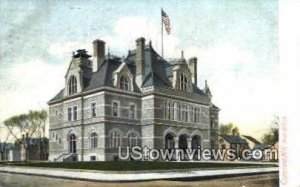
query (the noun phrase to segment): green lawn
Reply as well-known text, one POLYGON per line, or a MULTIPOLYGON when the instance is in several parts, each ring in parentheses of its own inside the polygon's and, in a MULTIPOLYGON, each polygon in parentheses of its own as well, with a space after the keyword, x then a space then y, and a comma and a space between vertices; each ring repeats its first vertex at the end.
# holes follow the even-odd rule
POLYGON ((60 168, 75 169, 99 170, 108 171, 136 171, 159 170, 163 170, 184 169, 224 169, 239 168, 268 167, 278 167, 274 164, 263 164, 265 165, 258 164, 236 163, 203 163, 189 162, 191 163, 185 162, 160 162, 126 161, 107 161, 105 162, 59 162, 55 163, 51 162, 37 162, 15 163, 6 163, 5 165, 17 166, 38 167, 60 168))

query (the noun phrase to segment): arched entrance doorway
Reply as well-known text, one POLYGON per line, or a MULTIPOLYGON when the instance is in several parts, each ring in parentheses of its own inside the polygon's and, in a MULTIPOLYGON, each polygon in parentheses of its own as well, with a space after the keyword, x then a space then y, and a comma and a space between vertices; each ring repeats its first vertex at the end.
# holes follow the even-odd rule
POLYGON ((76 153, 76 138, 75 133, 74 135, 73 133, 69 135, 69 153, 76 153))
POLYGON ((165 149, 174 149, 175 147, 174 135, 170 133, 168 133, 165 137, 165 149))
POLYGON ((168 150, 169 153, 172 153, 173 150, 173 153, 171 158, 170 159, 169 157, 165 159, 170 160, 175 160, 175 149, 174 151, 175 145, 175 137, 176 135, 172 133, 169 133, 165 135, 165 149, 168 150))
POLYGON ((190 143, 192 143, 191 147, 193 148, 191 149, 197 149, 201 147, 201 139, 199 135, 194 135, 192 138, 192 142, 190 143))
POLYGON ((179 146, 178 146, 181 152, 180 157, 181 160, 186 160, 187 158, 187 154, 186 152, 188 148, 188 144, 187 137, 188 139, 187 135, 180 135, 179 138, 179 146))
POLYGON ((195 151, 194 160, 197 160, 201 158, 198 158, 198 149, 201 149, 201 137, 198 135, 194 135, 192 138, 191 144, 191 148, 197 150, 195 151))

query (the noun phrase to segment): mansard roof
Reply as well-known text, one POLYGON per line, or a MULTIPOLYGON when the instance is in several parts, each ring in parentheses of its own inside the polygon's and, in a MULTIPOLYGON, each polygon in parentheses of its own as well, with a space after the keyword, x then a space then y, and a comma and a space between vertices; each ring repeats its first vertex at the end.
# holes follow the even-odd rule
MULTIPOLYGON (((179 68, 183 66, 188 66, 184 58, 170 60, 168 61, 161 57, 152 47, 151 42, 147 45, 145 45, 145 57, 144 55, 145 63, 144 70, 145 74, 142 83, 141 88, 152 86, 157 87, 155 86, 173 88, 171 80, 172 80, 173 72, 174 68, 179 68)), ((102 64, 96 72, 89 72, 84 75, 84 82, 82 91, 84 92, 96 89, 105 86, 109 87, 113 87, 113 79, 114 81, 113 72, 124 62, 125 62, 132 75, 136 75, 136 60, 136 50, 129 50, 127 57, 122 59, 119 57, 108 55, 102 64)), ((53 102, 62 99, 64 96, 64 88, 53 98, 48 102, 53 102)), ((203 90, 199 89, 197 85, 193 84, 193 93, 202 95, 206 95, 203 90)), ((134 81, 133 88, 134 92, 140 92, 140 89, 134 81)), ((82 54, 87 55, 86 51, 78 51, 82 54)))

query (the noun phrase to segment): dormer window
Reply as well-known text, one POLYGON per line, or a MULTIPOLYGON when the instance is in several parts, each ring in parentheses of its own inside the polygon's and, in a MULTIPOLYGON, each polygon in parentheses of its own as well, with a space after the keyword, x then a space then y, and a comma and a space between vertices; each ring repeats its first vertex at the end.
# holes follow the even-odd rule
POLYGON ((73 95, 73 94, 77 93, 77 80, 75 76, 74 75, 70 77, 68 85, 68 93, 69 95, 73 95))
POLYGON ((120 81, 120 88, 124 90, 127 90, 128 92, 129 88, 129 82, 127 77, 125 76, 121 76, 120 81))
POLYGON ((180 88, 179 86, 180 90, 182 90, 186 91, 188 87, 188 83, 187 78, 184 74, 180 74, 180 80, 179 81, 180 85, 179 83, 180 88))

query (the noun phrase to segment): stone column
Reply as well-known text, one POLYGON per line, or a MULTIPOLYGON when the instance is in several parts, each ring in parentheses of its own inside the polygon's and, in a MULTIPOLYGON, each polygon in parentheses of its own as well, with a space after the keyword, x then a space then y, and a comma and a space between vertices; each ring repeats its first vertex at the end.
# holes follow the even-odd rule
POLYGON ((172 157, 177 160, 181 158, 179 158, 177 157, 179 153, 178 149, 179 147, 179 138, 178 137, 174 137, 174 143, 175 155, 172 157))
POLYGON ((191 143, 192 145, 192 138, 190 137, 188 138, 187 139, 188 149, 191 149, 192 147, 191 143))

